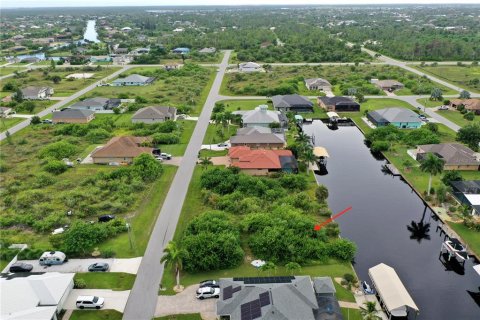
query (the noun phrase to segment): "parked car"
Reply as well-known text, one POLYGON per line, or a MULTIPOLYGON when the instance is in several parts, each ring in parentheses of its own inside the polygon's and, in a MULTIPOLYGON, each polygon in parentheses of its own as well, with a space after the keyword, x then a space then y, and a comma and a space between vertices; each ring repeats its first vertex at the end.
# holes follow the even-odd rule
POLYGON ((201 288, 197 289, 196 294, 197 299, 204 300, 202 299, 211 298, 218 298, 220 294, 220 288, 204 287, 205 288, 201 288))
POLYGON ((161 153, 160 155, 163 159, 164 160, 170 160, 172 157, 172 155, 167 153, 161 153))
POLYGON ((53 122, 53 121, 49 119, 45 119, 41 121, 41 123, 46 124, 52 124, 53 122))
POLYGON ((187 115, 185 114, 178 114, 177 117, 178 120, 182 120, 187 118, 187 115))
POLYGON ((220 143, 216 145, 219 147, 226 147, 230 146, 226 143, 220 143))
POLYGON ((449 110, 449 106, 447 105, 443 105, 439 107, 438 110, 449 110))
POLYGON ((91 272, 105 272, 109 270, 109 264, 107 263, 93 263, 95 264, 91 264, 88 268, 88 271, 91 272))
POLYGON ((108 215, 103 215, 98 218, 98 221, 101 222, 109 222, 111 220, 115 219, 115 216, 110 214, 106 214, 108 215))
POLYGON ((68 259, 66 255, 62 252, 58 251, 47 251, 49 252, 44 252, 40 258, 39 259, 39 264, 48 266, 53 265, 58 265, 63 264, 63 263, 68 261, 68 259))
POLYGON ((10 266, 9 271, 13 273, 20 272, 29 272, 33 269, 33 265, 25 263, 19 262, 15 262, 10 266))
POLYGON ((424 120, 428 118, 424 115, 419 115, 419 118, 422 120, 424 120))
POLYGON ((76 305, 79 309, 90 308, 101 309, 104 305, 104 298, 96 296, 79 296, 76 301, 76 305))
POLYGON ((219 288, 219 285, 218 281, 214 280, 205 280, 201 282, 200 281, 199 287, 201 288, 208 287, 215 288, 219 288))
POLYGON ((162 162, 163 160, 164 159, 160 156, 156 156, 155 159, 158 161, 162 162))

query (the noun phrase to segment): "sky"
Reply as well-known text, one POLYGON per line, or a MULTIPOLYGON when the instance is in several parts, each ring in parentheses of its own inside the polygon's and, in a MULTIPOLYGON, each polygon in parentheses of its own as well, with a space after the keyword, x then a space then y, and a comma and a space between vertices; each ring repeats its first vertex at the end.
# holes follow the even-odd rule
POLYGON ((0 8, 37 7, 71 7, 118 6, 165 6, 170 5, 174 6, 185 5, 238 5, 289 4, 293 5, 304 4, 393 4, 405 3, 422 4, 445 3, 479 3, 480 0, 0 0, 0 8))

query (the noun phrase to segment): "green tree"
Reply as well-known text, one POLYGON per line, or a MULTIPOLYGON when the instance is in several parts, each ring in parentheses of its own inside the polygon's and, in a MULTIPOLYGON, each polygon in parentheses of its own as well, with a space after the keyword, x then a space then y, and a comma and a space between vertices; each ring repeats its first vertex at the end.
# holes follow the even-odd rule
POLYGON ((472 149, 477 152, 479 148, 480 138, 480 124, 476 123, 472 124, 468 125, 461 128, 460 129, 457 133, 456 140, 462 142, 466 144, 472 149))
POLYGON ((448 172, 447 170, 441 180, 446 186, 450 186, 451 182, 454 181, 462 181, 463 179, 463 178, 460 172, 455 170, 449 170, 448 172))
POLYGON ((292 275, 301 271, 301 265, 299 263, 295 262, 290 262, 285 265, 286 272, 287 271, 292 275))
POLYGON ((200 162, 199 164, 204 168, 202 169, 206 169, 208 166, 213 164, 211 160, 211 157, 205 157, 207 156, 200 158, 200 162))
POLYGON ((36 116, 33 116, 31 119, 30 123, 33 125, 40 124, 41 122, 41 121, 40 117, 36 116))
POLYGON ((321 203, 325 203, 329 195, 329 192, 326 186, 324 185, 318 185, 316 188, 315 192, 315 196, 317 200, 317 202, 321 203))
POLYGON ((462 90, 460 93, 459 98, 462 99, 470 99, 471 95, 469 94, 471 93, 465 90, 462 90))
POLYGON ((74 222, 70 227, 67 232, 64 233, 63 245, 66 252, 69 253, 83 253, 84 255, 92 250, 96 244, 103 240, 106 236, 102 234, 100 227, 91 224, 80 220, 74 222))
POLYGON ((376 308, 376 302, 374 301, 368 301, 364 303, 364 307, 360 307, 360 312, 363 318, 363 320, 379 320, 383 319, 379 316, 378 316, 376 308))
POLYGON ((51 77, 52 82, 56 84, 60 83, 62 79, 60 76, 56 75, 55 75, 51 77))
POLYGON ((443 171, 444 161, 432 153, 428 153, 425 158, 421 162, 421 163, 420 167, 421 171, 429 173, 429 180, 427 193, 429 196, 431 192, 432 176, 440 174, 443 171))
POLYGON ((56 69, 56 64, 54 60, 52 58, 51 63, 51 69, 54 70, 56 69))
POLYGON ((277 267, 273 262, 267 261, 264 265, 260 267, 260 269, 262 272, 266 272, 270 277, 272 270, 275 275, 277 268, 277 267))
POLYGON ((179 288, 180 286, 180 273, 183 268, 183 260, 185 253, 181 248, 179 248, 175 241, 170 241, 167 245, 163 251, 164 253, 160 261, 161 263, 165 263, 165 266, 173 266, 174 268, 176 280, 176 287, 179 288))
POLYGON ((32 113, 34 111, 35 107, 35 103, 32 101, 24 101, 21 106, 22 109, 29 113, 32 113))
POLYGON ((39 153, 41 159, 42 158, 46 158, 50 157, 55 159, 60 160, 64 158, 67 158, 75 154, 78 148, 74 145, 65 141, 57 141, 59 142, 52 143, 41 149, 39 153))
POLYGON ((311 148, 306 148, 306 149, 303 155, 303 158, 305 162, 307 170, 308 173, 310 169, 310 164, 315 164, 316 160, 317 160, 315 154, 314 156, 313 149, 311 148))
POLYGON ((153 181, 159 177, 163 173, 163 168, 159 161, 153 158, 153 156, 149 154, 143 153, 134 159, 133 164, 133 168, 138 175, 145 181, 153 181))
POLYGON ((21 102, 23 102, 24 98, 22 90, 19 88, 18 88, 13 96, 14 100, 20 103, 21 102))
POLYGON ((439 101, 443 100, 443 93, 441 89, 439 88, 433 88, 431 92, 431 93, 430 99, 432 100, 439 101))

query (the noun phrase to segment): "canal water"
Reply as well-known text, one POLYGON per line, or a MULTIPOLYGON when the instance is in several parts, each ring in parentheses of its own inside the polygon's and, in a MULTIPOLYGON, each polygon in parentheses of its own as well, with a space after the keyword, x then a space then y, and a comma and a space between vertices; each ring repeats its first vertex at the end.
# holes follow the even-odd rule
POLYGON ((84 35, 84 39, 92 42, 99 43, 100 41, 98 38, 98 34, 95 28, 96 22, 95 20, 88 20, 86 28, 84 35))
POLYGON ((341 236, 353 240, 358 246, 354 267, 360 279, 371 282, 368 276, 368 269, 380 263, 384 263, 394 268, 420 310, 417 319, 428 320, 480 320, 480 307, 471 296, 480 291, 480 276, 471 268, 474 264, 471 258, 463 268, 458 264, 443 264, 439 258, 443 237, 436 230, 437 222, 433 214, 408 184, 399 177, 394 177, 386 173, 382 167, 387 161, 380 159, 376 159, 364 143, 364 136, 357 127, 341 127, 337 130, 331 130, 319 120, 304 126, 304 132, 314 137, 315 145, 326 147, 330 156, 327 166, 328 174, 316 176, 317 180, 329 188, 329 204, 334 214, 352 205, 352 210, 338 219, 341 229, 341 236), (427 233, 420 231, 422 225, 430 224, 430 229, 427 233))

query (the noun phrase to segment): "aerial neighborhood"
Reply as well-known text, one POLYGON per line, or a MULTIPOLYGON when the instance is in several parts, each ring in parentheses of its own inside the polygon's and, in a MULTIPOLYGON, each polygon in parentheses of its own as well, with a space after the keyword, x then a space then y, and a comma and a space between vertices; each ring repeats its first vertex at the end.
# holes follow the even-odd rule
POLYGON ((31 8, 19 2, 17 6, 2 4, 0 52, 0 293, 0 319, 19 320, 120 320, 223 320, 478 319, 480 300, 480 56, 480 8, 478 4, 328 5, 271 4, 207 6, 166 3, 148 7, 140 2, 112 6, 100 0, 95 6, 48 8, 45 2, 31 8))

